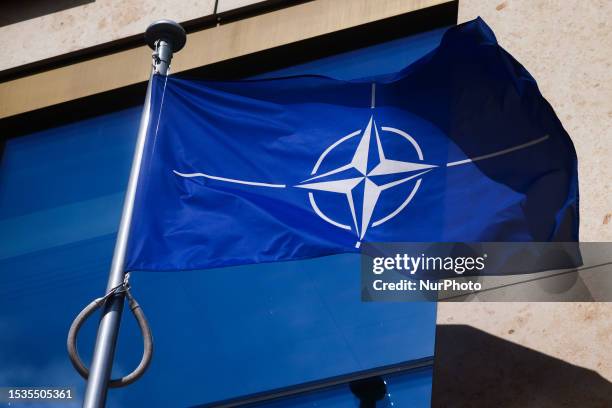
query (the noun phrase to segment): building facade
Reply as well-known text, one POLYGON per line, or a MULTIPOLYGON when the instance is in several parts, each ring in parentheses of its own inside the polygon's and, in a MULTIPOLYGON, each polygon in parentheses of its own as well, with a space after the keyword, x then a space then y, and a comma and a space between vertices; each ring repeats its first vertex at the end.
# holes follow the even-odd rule
MULTIPOLYGON (((573 140, 578 152, 581 200, 581 241, 612 241, 612 154, 611 105, 612 29, 607 17, 612 11, 609 1, 353 0, 254 0, 154 1, 69 0, 58 2, 1 5, 0 35, 5 56, 0 62, 0 118, 2 157, 0 172, 0 303, 5 311, 1 324, 10 335, 0 341, 0 356, 6 368, 0 375, 0 385, 40 385, 73 386, 82 397, 83 384, 66 359, 64 341, 70 322, 83 306, 103 292, 151 62, 142 34, 149 22, 167 17, 181 23, 188 32, 187 46, 174 57, 171 72, 196 78, 229 79, 314 74, 350 79, 393 73, 435 48, 447 27, 481 16, 494 30, 500 43, 530 71, 573 140)), ((523 402, 538 389, 543 391, 541 407, 581 401, 582 389, 590 390, 593 404, 604 402, 612 376, 610 304, 600 303, 518 303, 362 304, 359 300, 358 259, 342 255, 328 259, 181 273, 133 274, 134 292, 151 320, 156 342, 156 354, 149 372, 136 384, 109 394, 109 406, 189 406, 258 403, 268 406, 354 406, 362 389, 372 399, 380 384, 363 379, 383 380, 385 392, 377 406, 449 406, 460 397, 471 400, 478 394, 484 407, 513 399, 523 402), (487 364, 502 353, 516 357, 504 361, 504 371, 482 379, 491 383, 487 390, 472 390, 459 380, 474 372, 493 373, 487 364), (495 389, 503 380, 495 375, 515 378, 510 395, 495 389), (549 382, 540 384, 524 372, 546 370, 549 382), (568 381, 580 376, 579 387, 568 386, 568 381)), ((130 316, 124 316, 114 372, 124 372, 138 363, 141 342, 130 316)), ((94 324, 84 330, 81 342, 86 355, 95 340, 94 324)))

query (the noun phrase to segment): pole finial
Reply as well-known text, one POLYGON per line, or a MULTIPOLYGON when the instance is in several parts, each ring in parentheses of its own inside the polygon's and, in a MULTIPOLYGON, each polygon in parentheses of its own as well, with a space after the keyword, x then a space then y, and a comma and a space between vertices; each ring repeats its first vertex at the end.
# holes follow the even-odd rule
POLYGON ((158 20, 150 24, 147 28, 145 34, 145 39, 150 48, 154 50, 156 49, 156 43, 161 40, 170 44, 173 52, 178 52, 183 48, 186 42, 186 33, 182 26, 172 20, 162 19, 163 20, 158 20))
POLYGON ((164 19, 153 22, 147 29, 145 33, 145 39, 148 45, 154 50, 152 55, 153 61, 153 67, 154 73, 162 75, 167 75, 174 52, 181 50, 184 46, 186 42, 186 34, 184 29, 177 23, 173 21, 164 19))

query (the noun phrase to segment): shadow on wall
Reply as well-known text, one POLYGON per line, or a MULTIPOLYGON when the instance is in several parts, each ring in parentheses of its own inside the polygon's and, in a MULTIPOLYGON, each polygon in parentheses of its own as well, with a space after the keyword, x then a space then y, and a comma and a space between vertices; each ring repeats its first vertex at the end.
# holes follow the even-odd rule
POLYGON ((502 339, 466 325, 439 325, 437 329, 432 403, 432 407, 452 408, 457 407, 501 407, 505 408, 544 407, 579 407, 583 408, 598 407, 612 407, 612 384, 594 371, 576 366, 555 358, 502 339))

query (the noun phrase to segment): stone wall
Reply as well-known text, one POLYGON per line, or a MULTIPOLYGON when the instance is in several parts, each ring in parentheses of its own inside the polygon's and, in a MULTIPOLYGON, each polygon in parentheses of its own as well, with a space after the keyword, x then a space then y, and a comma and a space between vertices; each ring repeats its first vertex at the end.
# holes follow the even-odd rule
MULTIPOLYGON (((612 47, 612 2, 605 0, 498 0, 459 0, 459 23, 480 16, 492 27, 501 45, 523 64, 536 79, 543 94, 551 104, 574 142, 579 160, 581 241, 612 241, 612 47)), ((612 382, 612 303, 440 303, 438 310, 438 323, 470 325, 494 335, 577 365, 594 370, 612 382)), ((497 358, 483 350, 483 359, 497 358)))

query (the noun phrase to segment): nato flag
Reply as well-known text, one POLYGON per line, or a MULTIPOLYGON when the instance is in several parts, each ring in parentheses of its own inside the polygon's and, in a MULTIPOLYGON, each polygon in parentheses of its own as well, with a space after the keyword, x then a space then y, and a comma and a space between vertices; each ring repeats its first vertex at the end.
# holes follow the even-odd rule
POLYGON ((449 29, 437 49, 395 75, 380 78, 346 82, 316 75, 236 82, 205 82, 172 77, 154 77, 152 98, 153 110, 137 194, 127 257, 127 270, 182 270, 305 258, 358 250, 362 242, 451 241, 575 241, 578 237, 578 191, 576 154, 570 139, 529 73, 497 44, 494 34, 481 19, 449 29))

